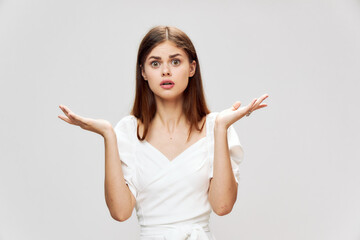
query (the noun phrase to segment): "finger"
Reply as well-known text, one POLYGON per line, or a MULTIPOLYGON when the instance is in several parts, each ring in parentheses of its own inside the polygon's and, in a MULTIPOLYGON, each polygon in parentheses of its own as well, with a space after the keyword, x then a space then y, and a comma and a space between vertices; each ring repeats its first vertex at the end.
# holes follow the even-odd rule
POLYGON ((59 118, 70 124, 73 124, 69 119, 61 115, 58 115, 59 118))
POLYGON ((67 117, 70 111, 66 106, 60 105, 59 108, 64 112, 67 117))
POLYGON ((77 124, 80 125, 78 124, 82 122, 79 116, 72 112, 69 112, 68 117, 77 124))
POLYGON ((66 107, 62 105, 59 105, 59 107, 64 113, 67 117, 67 118, 63 116, 59 115, 59 117, 61 116, 62 118, 60 119, 62 119, 72 124, 74 123, 71 123, 71 120, 69 120, 69 114, 70 110, 66 107))
POLYGON ((71 120, 78 121, 80 120, 78 115, 77 115, 68 108, 69 107, 63 106, 63 108, 65 111, 65 113, 71 120))
POLYGON ((264 105, 261 105, 254 109, 255 110, 269 106, 266 104, 262 104, 264 105))
POLYGON ((255 103, 256 103, 257 99, 258 98, 253 99, 251 103, 250 102, 246 108, 247 110, 246 111, 247 113, 253 111, 255 103))
POLYGON ((232 109, 235 110, 236 110, 240 107, 241 103, 240 101, 237 101, 233 104, 232 109))
POLYGON ((256 99, 252 99, 254 100, 249 104, 248 109, 249 109, 253 108, 257 100, 257 98, 254 98, 256 99))
POLYGON ((86 125, 88 125, 89 121, 88 122, 88 118, 82 117, 81 116, 76 114, 72 112, 70 113, 69 114, 69 115, 77 125, 81 126, 86 125))
POLYGON ((261 96, 261 100, 262 98, 263 100, 267 98, 269 95, 267 94, 265 94, 261 96))
POLYGON ((266 94, 262 95, 259 99, 258 104, 259 104, 263 101, 268 97, 268 94, 266 94))
POLYGON ((256 102, 253 107, 254 107, 255 110, 259 105, 260 105, 262 101, 268 97, 268 96, 269 95, 265 94, 259 98, 256 102))
POLYGON ((249 111, 251 112, 255 112, 253 111, 269 106, 267 104, 263 104, 255 108, 253 108, 249 111))

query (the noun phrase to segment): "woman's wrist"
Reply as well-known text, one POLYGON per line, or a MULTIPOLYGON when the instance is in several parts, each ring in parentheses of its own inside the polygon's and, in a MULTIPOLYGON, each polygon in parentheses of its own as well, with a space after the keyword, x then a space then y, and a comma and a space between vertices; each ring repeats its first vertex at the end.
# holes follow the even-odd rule
POLYGON ((219 122, 215 121, 214 130, 216 132, 227 132, 227 128, 226 125, 219 122))
POLYGON ((110 126, 106 128, 101 135, 105 138, 107 138, 114 137, 115 136, 115 132, 112 126, 110 126))

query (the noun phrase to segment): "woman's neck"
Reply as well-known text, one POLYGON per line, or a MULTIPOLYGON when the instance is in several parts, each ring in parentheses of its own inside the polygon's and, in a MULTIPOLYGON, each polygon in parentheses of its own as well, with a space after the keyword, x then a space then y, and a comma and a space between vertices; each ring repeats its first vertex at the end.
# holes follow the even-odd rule
POLYGON ((183 102, 181 98, 180 100, 176 100, 172 101, 168 100, 161 100, 157 101, 157 111, 153 120, 152 124, 156 125, 156 126, 166 130, 170 134, 174 132, 175 130, 180 128, 186 126, 186 118, 183 112, 183 102))

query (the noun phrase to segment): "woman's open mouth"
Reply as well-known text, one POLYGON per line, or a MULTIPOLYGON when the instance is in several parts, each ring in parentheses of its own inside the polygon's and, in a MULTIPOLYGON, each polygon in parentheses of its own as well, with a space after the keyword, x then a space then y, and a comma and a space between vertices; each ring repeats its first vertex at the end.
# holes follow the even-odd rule
POLYGON ((161 87, 165 89, 169 89, 172 88, 175 84, 173 81, 169 80, 165 80, 161 82, 160 85, 161 87))

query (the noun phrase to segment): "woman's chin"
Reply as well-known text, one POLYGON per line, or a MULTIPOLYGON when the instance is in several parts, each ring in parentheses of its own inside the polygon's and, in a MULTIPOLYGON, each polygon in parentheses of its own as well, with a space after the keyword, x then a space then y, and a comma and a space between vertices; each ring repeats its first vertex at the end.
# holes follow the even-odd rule
POLYGON ((155 94, 155 97, 160 100, 165 101, 175 101, 182 100, 183 96, 182 92, 181 94, 177 93, 171 92, 173 93, 168 92, 167 93, 155 94))

